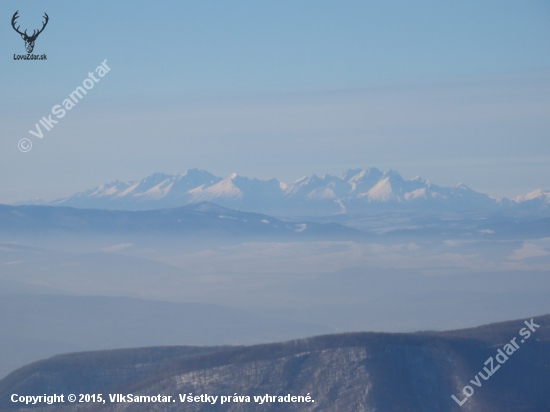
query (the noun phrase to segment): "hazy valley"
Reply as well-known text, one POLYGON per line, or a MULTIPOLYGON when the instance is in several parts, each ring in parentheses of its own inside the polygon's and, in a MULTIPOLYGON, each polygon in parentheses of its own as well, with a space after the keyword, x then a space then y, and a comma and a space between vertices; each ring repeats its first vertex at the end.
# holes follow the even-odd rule
MULTIPOLYGON (((455 198, 451 189, 431 188, 449 194, 445 203, 438 200, 429 207, 400 200, 397 196, 368 201, 357 195, 356 202, 364 202, 362 211, 319 215, 327 199, 316 200, 314 194, 330 189, 337 182, 365 190, 398 177, 369 169, 374 178, 365 184, 366 172, 349 173, 350 179, 326 177, 299 181, 290 192, 297 196, 287 216, 237 210, 205 202, 185 205, 185 193, 194 192, 196 181, 178 192, 181 204, 164 210, 143 208, 163 205, 176 188, 199 171, 182 174, 163 198, 143 200, 144 196, 118 200, 109 187, 55 203, 103 202, 107 209, 93 209, 38 205, 0 206, 0 281, 3 311, 11 315, 1 319, 3 329, 11 332, 3 335, 2 376, 25 363, 62 352, 170 344, 251 344, 307 337, 315 334, 354 331, 406 331, 468 327, 484 323, 549 313, 550 278, 550 217, 542 194, 526 207, 524 201, 498 201, 458 188, 469 196, 455 198), (123 204, 136 210, 113 210, 123 204), (492 203, 479 208, 479 199, 492 203), (299 209, 302 217, 289 213, 299 209), (465 207, 465 199, 475 199, 465 207)), ((225 204, 263 198, 265 191, 243 190, 243 197, 236 200, 223 191, 216 200, 225 204)), ((166 176, 141 188, 144 194, 167 183, 166 176)), ((212 187, 224 180, 208 176, 212 187)), ((417 179, 406 184, 425 184, 417 179)), ((134 191, 146 183, 134 184, 134 191)), ((336 200, 344 205, 344 196, 336 200)))

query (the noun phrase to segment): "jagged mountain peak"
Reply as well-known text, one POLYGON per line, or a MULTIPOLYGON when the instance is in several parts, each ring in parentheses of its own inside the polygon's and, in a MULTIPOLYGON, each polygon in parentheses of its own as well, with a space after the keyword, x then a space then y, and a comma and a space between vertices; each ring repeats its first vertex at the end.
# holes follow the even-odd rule
POLYGON ((533 211, 544 210, 546 211, 550 209, 550 190, 537 189, 537 190, 532 191, 523 196, 517 197, 512 201, 518 204, 521 209, 533 211))
POLYGON ((306 176, 289 183, 281 182, 276 179, 262 180, 231 173, 224 177, 218 177, 207 171, 195 168, 176 175, 154 173, 139 181, 122 182, 118 180, 45 204, 90 208, 140 210, 147 209, 172 208, 205 201, 212 202, 229 208, 283 216, 288 215, 324 215, 343 212, 364 213, 378 210, 407 209, 437 210, 441 211, 486 209, 493 207, 518 207, 546 209, 550 206, 550 191, 537 190, 514 200, 499 201, 481 193, 476 192, 461 182, 453 187, 442 187, 420 177, 406 180, 395 170, 382 171, 374 167, 362 169, 350 169, 338 176, 327 174, 306 176))
POLYGON ((550 190, 546 190, 538 189, 531 192, 530 192, 523 196, 519 196, 515 198, 516 201, 521 202, 535 200, 537 199, 542 200, 550 200, 550 190))

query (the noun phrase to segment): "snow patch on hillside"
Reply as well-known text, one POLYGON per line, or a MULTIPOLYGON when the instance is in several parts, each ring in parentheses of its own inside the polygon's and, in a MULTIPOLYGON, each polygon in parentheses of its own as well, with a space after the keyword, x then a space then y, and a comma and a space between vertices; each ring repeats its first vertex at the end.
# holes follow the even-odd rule
POLYGON ((395 199, 396 197, 393 192, 389 177, 386 177, 375 185, 372 189, 367 192, 369 200, 383 202, 395 199))

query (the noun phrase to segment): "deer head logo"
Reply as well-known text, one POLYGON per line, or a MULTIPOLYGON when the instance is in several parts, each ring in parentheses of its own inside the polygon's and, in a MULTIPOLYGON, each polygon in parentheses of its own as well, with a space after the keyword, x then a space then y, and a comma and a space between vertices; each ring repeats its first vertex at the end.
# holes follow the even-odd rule
POLYGON ((28 53, 32 53, 34 48, 35 42, 40 33, 44 30, 49 20, 48 14, 44 13, 45 20, 41 29, 39 30, 34 30, 32 35, 29 36, 26 29, 25 32, 21 32, 19 29, 20 26, 15 26, 17 18, 19 17, 17 10, 11 19, 12 26, 17 33, 21 35, 22 38, 25 42, 25 46, 28 53))

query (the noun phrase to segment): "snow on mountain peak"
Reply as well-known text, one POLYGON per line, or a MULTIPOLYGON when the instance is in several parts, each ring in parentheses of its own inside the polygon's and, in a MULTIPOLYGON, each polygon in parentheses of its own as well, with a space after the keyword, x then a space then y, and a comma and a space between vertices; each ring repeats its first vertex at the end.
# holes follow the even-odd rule
POLYGON ((516 203, 525 204, 538 204, 544 208, 550 206, 550 191, 546 190, 538 189, 530 192, 523 196, 519 196, 513 199, 516 203))
POLYGON ((136 189, 136 188, 139 184, 139 182, 136 182, 125 189, 116 194, 116 197, 120 198, 125 196, 132 192, 132 191, 136 189))
POLYGON ((371 189, 367 192, 369 200, 385 202, 396 198, 393 192, 392 187, 390 180, 390 177, 386 177, 381 180, 371 189))
POLYGON ((322 200, 327 199, 334 199, 337 197, 332 189, 327 187, 328 188, 319 188, 307 194, 307 197, 310 199, 322 200))
POLYGON ((161 199, 168 195, 174 183, 173 179, 166 179, 157 185, 146 191, 140 194, 136 194, 136 196, 145 197, 156 200, 161 199))
POLYGON ((243 196, 243 192, 235 185, 234 181, 237 177, 237 173, 232 173, 221 181, 205 188, 204 184, 196 188, 189 191, 188 193, 191 194, 194 202, 208 201, 212 201, 220 197, 234 199, 241 199, 243 196))
POLYGON ((533 191, 525 195, 522 200, 526 201, 536 199, 541 199, 550 198, 550 191, 545 191, 541 189, 540 189, 533 191))
MULTIPOLYGON (((392 207, 407 207, 437 210, 468 210, 479 208, 503 207, 503 203, 475 191, 460 183, 454 187, 440 187, 418 176, 406 181, 398 172, 391 170, 383 172, 376 168, 362 169, 351 169, 339 176, 328 175, 303 177, 290 183, 280 182, 276 179, 266 180, 251 179, 232 173, 222 178, 203 170, 191 169, 177 175, 155 173, 139 181, 124 182, 114 181, 84 192, 50 202, 49 205, 63 205, 75 207, 136 210, 175 207, 206 201, 228 208, 284 215, 348 213, 360 213, 366 210, 388 210, 392 207)), ((506 207, 521 205, 538 210, 550 208, 550 191, 537 190, 508 202, 506 207)))

